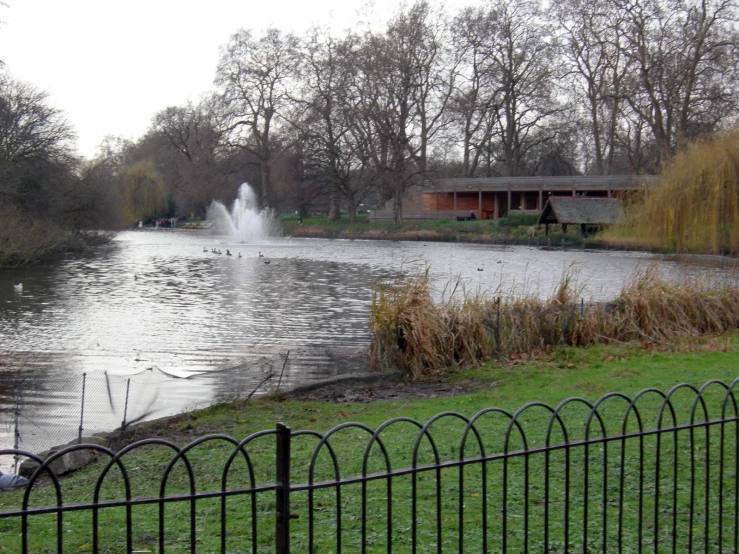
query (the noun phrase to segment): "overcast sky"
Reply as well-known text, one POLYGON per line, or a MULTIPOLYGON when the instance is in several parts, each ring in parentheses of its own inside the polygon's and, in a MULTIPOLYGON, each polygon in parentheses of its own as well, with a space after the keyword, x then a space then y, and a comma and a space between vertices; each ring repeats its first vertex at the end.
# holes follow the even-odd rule
MULTIPOLYGON (((77 131, 79 153, 92 157, 106 134, 136 139, 144 133, 153 115, 167 106, 184 104, 187 99, 194 99, 211 89, 220 47, 240 28, 259 30, 271 25, 301 34, 314 24, 329 25, 337 34, 361 21, 383 22, 398 8, 398 0, 313 0, 110 0, 3 0, 9 7, 0 7, 0 58, 12 76, 48 92, 51 105, 63 110, 77 131)), ((451 0, 446 3, 457 6, 469 3, 462 0, 451 0)))

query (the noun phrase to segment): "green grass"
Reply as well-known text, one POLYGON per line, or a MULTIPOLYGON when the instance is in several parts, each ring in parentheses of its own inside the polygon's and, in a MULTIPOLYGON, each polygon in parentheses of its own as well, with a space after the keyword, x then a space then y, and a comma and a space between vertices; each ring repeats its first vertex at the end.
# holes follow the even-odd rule
MULTIPOLYGON (((362 404, 340 404, 269 399, 217 406, 141 427, 150 435, 184 437, 218 432, 241 438, 283 422, 295 431, 313 429, 323 433, 336 426, 357 421, 375 429, 390 418, 407 417, 423 423, 439 413, 450 410, 470 417, 486 408, 498 407, 511 412, 534 400, 555 406, 568 397, 580 397, 591 402, 607 392, 618 391, 630 396, 652 386, 666 391, 682 381, 698 386, 714 378, 731 383, 739 374, 739 333, 728 336, 689 340, 649 350, 631 344, 559 349, 544 359, 504 366, 489 364, 480 368, 460 370, 446 377, 450 382, 479 388, 478 392, 449 398, 406 399, 362 404)), ((457 468, 418 473, 415 522, 420 551, 436 550, 437 482, 440 489, 443 552, 457 552, 460 494, 464 508, 464 551, 481 552, 483 499, 488 510, 489 550, 501 551, 503 461, 487 465, 487 494, 482 495, 480 465, 466 467, 461 494, 457 468)), ((626 551, 635 551, 638 522, 642 522, 650 551, 656 481, 650 472, 642 483, 646 499, 639 518, 637 442, 624 445, 609 443, 606 454, 598 445, 590 446, 590 519, 595 522, 586 546, 600 552, 603 538, 597 530, 604 506, 608 513, 607 550, 615 550, 620 535, 626 551), (604 474, 608 479, 605 502, 601 500, 604 474)), ((543 476, 549 474, 550 552, 564 552, 564 452, 552 452, 547 467, 544 455, 530 456, 528 477, 530 552, 544 552, 543 513, 547 493, 543 476)), ((665 522, 671 521, 673 500, 677 503, 678 521, 677 551, 689 552, 687 508, 690 492, 686 485, 691 451, 701 477, 706 444, 683 433, 676 443, 663 439, 660 513, 665 522), (678 496, 672 498, 671 456, 675 448, 680 455, 678 496)), ((411 476, 393 478, 391 497, 384 479, 367 484, 368 552, 384 552, 388 535, 384 527, 388 498, 392 498, 394 551, 409 552, 412 526, 411 476)), ((362 485, 343 485, 339 500, 333 487, 316 492, 314 500, 316 552, 336 552, 336 506, 341 506, 343 552, 359 552, 362 485)), ((156 496, 170 453, 161 447, 132 452, 125 459, 134 498, 156 496)), ((508 552, 523 551, 524 458, 518 457, 508 462, 508 552)), ((222 466, 232 449, 224 442, 209 441, 194 448, 191 456, 197 491, 219 490, 222 466)), ((331 440, 342 478, 361 475, 361 459, 370 434, 354 426, 338 430, 331 440)), ((252 518, 248 495, 228 498, 227 552, 248 552, 252 518)), ((570 549, 581 551, 584 485, 583 448, 571 451, 570 487, 572 491, 570 549)), ((219 500, 199 500, 195 522, 198 552, 218 552, 221 520, 219 500)), ((381 434, 394 469, 409 467, 418 430, 411 423, 397 423, 381 434)), ((166 505, 166 552, 189 551, 189 504, 181 502, 166 505)), ((156 551, 159 538, 157 505, 133 507, 135 550, 156 551)), ((431 426, 439 457, 446 461, 458 460, 464 421, 449 416, 431 426)), ((101 509, 100 552, 125 551, 125 514, 122 507, 101 509)), ((65 551, 91 551, 91 515, 85 512, 65 514, 63 532, 65 551)), ((274 435, 257 439, 247 450, 252 458, 257 486, 274 483, 274 435)), ((64 503, 88 502, 101 467, 99 463, 62 480, 64 503)), ((257 494, 256 504, 259 552, 272 552, 274 493, 257 494)), ((292 484, 307 482, 316 438, 298 435, 292 443, 292 484)), ((53 515, 31 516, 31 552, 55 551, 56 532, 53 515)), ((304 491, 293 494, 292 512, 301 516, 292 522, 292 551, 307 552, 308 496, 304 491)), ((479 428, 487 454, 502 451, 507 418, 492 415, 481 418, 479 428)), ((529 447, 544 446, 550 411, 536 406, 523 415, 529 447)), ((573 441, 583 437, 587 408, 570 405, 562 413, 573 441)), ((609 435, 620 431, 627 403, 613 398, 602 411, 609 435)), ((1 519, 0 544, 7 552, 19 551, 20 521, 1 519)), ((702 548, 704 492, 698 488, 692 550, 702 548)), ((638 405, 645 427, 653 426, 660 401, 655 395, 647 395, 638 405)), ((189 483, 182 463, 178 463, 167 485, 167 494, 186 493, 189 483)), ((105 481, 101 496, 108 499, 125 497, 119 472, 112 471, 105 481)), ((314 481, 332 480, 335 476, 325 448, 317 456, 314 481)), ((714 467, 709 487, 709 522, 714 535, 717 524, 717 478, 714 467)), ((682 391, 674 398, 679 423, 686 423, 695 396, 682 391)), ((246 487, 250 480, 244 463, 237 463, 229 474, 228 487, 246 487)), ((33 489, 30 503, 35 506, 55 504, 51 486, 33 489)), ((0 494, 0 511, 19 506, 23 493, 0 494)), ((736 462, 731 438, 725 456, 732 472, 725 471, 727 483, 735 482, 736 462)), ((368 459, 368 473, 385 471, 383 460, 375 446, 368 459)), ((420 441, 419 465, 433 460, 429 441, 420 441)), ((661 551, 670 551, 671 529, 660 528, 661 551)), ((720 396, 718 389, 705 396, 714 416, 720 396)), ((644 452, 654 451, 655 438, 644 439, 644 452)), ((464 450, 466 458, 480 454, 471 443, 464 450)), ((732 527, 731 510, 725 509, 723 524, 732 527)), ((521 437, 513 437, 509 450, 521 448, 521 437)), ((717 431, 711 431, 711 452, 715 454, 717 431)), ((551 441, 562 442, 562 432, 555 430, 551 441)), ((724 501, 733 509, 734 496, 726 493, 724 501)), ((626 430, 634 431, 635 419, 631 417, 626 430)))

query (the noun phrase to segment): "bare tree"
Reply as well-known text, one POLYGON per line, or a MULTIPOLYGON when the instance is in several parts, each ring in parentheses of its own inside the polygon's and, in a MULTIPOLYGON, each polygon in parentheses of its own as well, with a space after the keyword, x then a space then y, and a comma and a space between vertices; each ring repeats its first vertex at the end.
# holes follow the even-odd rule
POLYGON ((493 0, 490 16, 492 23, 490 42, 491 56, 497 66, 500 83, 498 96, 500 100, 493 106, 496 117, 496 129, 493 136, 492 146, 498 146, 505 176, 516 176, 521 174, 527 153, 541 144, 557 137, 557 130, 549 124, 553 117, 563 112, 565 108, 557 100, 558 60, 552 32, 544 24, 540 7, 536 2, 528 1, 512 4, 504 0, 493 0))
MULTIPOLYGON (((489 46, 492 23, 489 18, 490 12, 481 7, 477 8, 467 7, 455 18, 453 28, 453 42, 456 48, 455 55, 460 62, 457 83, 449 110, 455 122, 455 128, 461 137, 463 164, 463 177, 471 177, 476 175, 478 167, 486 151, 491 152, 489 145, 495 129, 496 120, 494 107, 499 99, 500 89, 500 76, 489 46)), ((488 155, 486 176, 492 175, 492 160, 488 155)))
POLYGON ((436 18, 425 2, 420 2, 396 14, 383 35, 368 33, 363 37, 361 48, 357 50, 356 71, 350 90, 353 101, 356 139, 364 146, 382 197, 392 200, 394 220, 396 224, 402 222, 403 195, 410 187, 421 183, 428 171, 427 164, 429 147, 444 124, 445 109, 452 91, 453 72, 445 64, 441 43, 441 33, 444 28, 443 21, 436 18))
POLYGON ((556 5, 562 51, 568 68, 566 76, 571 84, 571 92, 577 104, 584 107, 587 130, 585 140, 587 153, 592 152, 593 164, 586 160, 584 169, 586 173, 594 172, 601 175, 612 174, 622 105, 624 100, 624 83, 630 68, 629 58, 622 51, 623 16, 609 0, 566 0, 556 5))
POLYGON ((220 98, 210 95, 198 104, 189 103, 184 106, 169 107, 155 115, 152 122, 152 132, 165 138, 164 151, 157 156, 161 160, 159 170, 163 173, 180 212, 204 215, 209 204, 215 198, 219 198, 226 179, 240 168, 228 153, 226 146, 226 123, 221 113, 220 98))
POLYGON ((635 67, 629 81, 628 104, 638 117, 648 125, 656 145, 657 167, 685 140, 713 130, 737 107, 737 92, 739 32, 736 27, 737 8, 735 0, 612 0, 623 16, 625 33, 621 49, 635 67))
POLYGON ((334 208, 329 214, 330 218, 338 216, 338 199, 346 203, 351 221, 356 223, 358 207, 375 183, 370 176, 369 159, 365 142, 357 131, 353 101, 350 90, 355 71, 354 63, 358 41, 357 37, 351 36, 342 41, 336 41, 327 33, 316 29, 311 34, 302 49, 301 66, 302 96, 296 99, 296 111, 290 119, 297 131, 297 140, 301 141, 300 150, 304 158, 303 168, 306 177, 312 180, 315 186, 326 190, 329 196, 335 199, 334 208))
POLYGON ((47 104, 47 94, 28 84, 22 83, 3 75, 0 79, 0 197, 3 203, 10 203, 32 211, 49 208, 54 203, 52 193, 57 189, 52 185, 55 178, 54 171, 44 172, 44 168, 55 167, 58 171, 59 164, 69 167, 74 164, 71 144, 75 137, 73 130, 60 111, 47 104))
POLYGON ((222 52, 214 81, 223 89, 223 98, 230 123, 229 130, 232 143, 252 154, 259 164, 261 180, 260 187, 260 200, 263 206, 269 204, 272 185, 271 171, 274 151, 274 128, 281 114, 286 110, 290 100, 288 92, 294 84, 297 38, 271 27, 258 37, 254 37, 250 31, 241 30, 233 36, 222 52))

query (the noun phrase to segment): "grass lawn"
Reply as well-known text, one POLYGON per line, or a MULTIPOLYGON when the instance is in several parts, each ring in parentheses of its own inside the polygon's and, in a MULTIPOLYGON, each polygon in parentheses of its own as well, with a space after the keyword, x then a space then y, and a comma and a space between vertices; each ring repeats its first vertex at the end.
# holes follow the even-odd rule
MULTIPOLYGON (((526 435, 514 431, 505 445, 510 416, 492 412, 481 417, 476 425, 479 441, 472 434, 464 446, 460 442, 467 422, 457 415, 444 416, 429 427, 433 441, 419 436, 419 425, 405 420, 392 424, 380 434, 385 453, 377 445, 367 448, 371 432, 391 418, 410 418, 422 424, 444 411, 468 418, 487 408, 500 408, 511 414, 531 401, 554 407, 567 398, 578 397, 592 403, 609 391, 631 396, 652 386, 666 392, 679 382, 699 386, 715 378, 730 383, 739 376, 739 334, 684 341, 657 349, 628 344, 561 349, 543 359, 502 366, 491 364, 439 377, 477 391, 461 396, 343 404, 275 398, 223 405, 140 426, 138 434, 172 440, 181 446, 202 435, 220 433, 241 439, 284 421, 294 431, 315 430, 322 434, 339 425, 329 440, 336 462, 325 447, 316 452, 317 438, 309 434, 294 436, 292 443, 292 485, 331 480, 361 475, 364 457, 367 474, 384 473, 389 463, 393 470, 429 464, 435 460, 449 462, 451 467, 372 481, 365 485, 352 484, 292 494, 292 512, 301 516, 291 522, 293 552, 307 552, 312 527, 315 552, 337 552, 337 521, 341 522, 341 543, 343 552, 360 552, 364 523, 367 552, 410 551, 414 533, 419 551, 482 552, 484 539, 490 552, 597 551, 637 551, 639 545, 651 551, 681 551, 735 551, 737 423, 705 430, 603 443, 487 462, 458 467, 454 461, 522 449, 525 441, 529 449, 564 442, 563 430, 556 422, 547 438, 551 409, 532 405, 519 418, 526 435)), ((161 477, 173 451, 164 445, 139 447, 124 457, 132 498, 158 496, 160 489, 171 495, 220 490, 224 465, 234 447, 224 440, 208 440, 194 447, 188 455, 195 481, 190 483, 184 463, 178 461, 165 485, 161 477)), ((225 551, 250 552, 253 539, 259 552, 273 552, 274 491, 236 496, 226 499, 225 551)), ((159 536, 159 506, 152 504, 131 507, 133 549, 156 552, 161 538, 167 552, 188 552, 191 529, 189 500, 164 506, 165 534, 159 536)), ((255 437, 247 447, 254 477, 241 456, 228 473, 227 489, 274 484, 275 436, 255 437)), ((605 401, 600 411, 606 436, 655 426, 663 397, 647 393, 623 424, 628 402, 618 396, 605 401)), ((193 512, 197 551, 212 552, 221 549, 221 499, 198 499, 193 512)), ((125 551, 125 507, 110 507, 99 511, 100 552, 125 551)), ((65 513, 62 528, 64 551, 92 551, 91 513, 82 511, 65 513)), ((101 461, 60 481, 64 504, 92 501, 101 461)), ((55 515, 30 516, 30 552, 56 551, 57 529, 55 515)), ((583 440, 589 408, 583 403, 570 403, 560 412, 570 442, 583 440)), ((0 519, 0 551, 20 552, 20 520, 0 519)), ((676 392, 672 402, 678 424, 689 424, 696 394, 687 389, 676 392)), ((120 470, 111 470, 100 489, 101 500, 127 497, 120 470)), ((709 419, 720 416, 725 390, 713 385, 703 397, 709 419)), ((32 506, 56 504, 53 486, 35 486, 30 495, 32 506)), ((0 494, 0 511, 19 508, 24 492, 0 494)), ((605 435, 594 425, 590 438, 605 435)), ((704 421, 701 404, 694 421, 704 421)))

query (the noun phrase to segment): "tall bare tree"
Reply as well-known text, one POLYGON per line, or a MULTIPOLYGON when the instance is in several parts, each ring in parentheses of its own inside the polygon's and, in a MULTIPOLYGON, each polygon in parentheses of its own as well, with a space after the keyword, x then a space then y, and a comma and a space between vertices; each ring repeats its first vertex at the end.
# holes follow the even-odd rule
POLYGON ((463 177, 476 176, 480 161, 487 161, 486 176, 492 176, 492 161, 490 156, 484 157, 485 153, 491 153, 489 145, 495 129, 496 119, 494 107, 499 99, 501 79, 489 45, 492 24, 489 11, 481 7, 476 8, 468 7, 460 12, 453 22, 453 39, 456 57, 460 62, 457 82, 449 109, 450 114, 456 123, 454 127, 458 134, 462 147, 463 177))
POLYGON ((159 168, 167 181, 179 211, 183 213, 195 213, 202 216, 213 199, 221 197, 221 190, 227 177, 237 171, 239 167, 226 149, 226 123, 221 112, 220 98, 210 95, 198 104, 190 102, 183 106, 168 107, 155 115, 152 122, 152 132, 164 138, 164 153, 160 152, 158 156, 163 167, 159 168))
POLYGON ((232 143, 253 155, 260 168, 260 201, 263 206, 269 205, 272 185, 271 173, 275 146, 274 131, 281 115, 287 108, 290 102, 289 90, 295 85, 297 39, 293 35, 285 34, 275 28, 270 28, 256 38, 249 30, 241 30, 233 36, 222 52, 215 79, 216 84, 221 87, 226 111, 230 121, 229 130, 232 143))
POLYGON ((630 78, 627 98, 629 106, 648 126, 656 144, 657 168, 685 140, 715 129, 737 107, 739 67, 739 31, 736 26, 737 10, 736 0, 612 0, 624 17, 624 40, 621 45, 623 54, 629 58, 635 69, 630 78))
POLYGON ((630 70, 630 59, 622 52, 623 16, 609 0, 566 0, 556 5, 562 53, 568 68, 566 76, 571 85, 570 91, 575 100, 575 104, 581 106, 585 113, 583 118, 587 123, 584 140, 586 153, 584 172, 605 175, 612 173, 618 144, 617 137, 621 120, 621 109, 624 102, 624 82, 630 70))
POLYGON ((557 129, 549 123, 565 109, 557 99, 558 61, 553 35, 550 28, 544 24, 544 18, 539 3, 532 1, 511 3, 506 0, 493 0, 490 6, 492 26, 490 40, 491 56, 496 64, 500 82, 498 96, 500 100, 493 106, 496 117, 496 129, 493 136, 493 146, 498 146, 504 174, 508 176, 517 176, 522 173, 525 157, 530 150, 557 137, 557 129))
MULTIPOLYGON (((297 137, 302 143, 299 150, 304 157, 303 167, 306 177, 312 180, 316 186, 327 190, 329 196, 345 202, 352 222, 356 221, 358 207, 372 188, 374 182, 370 174, 369 159, 362 136, 357 131, 353 101, 350 90, 355 70, 354 64, 358 39, 351 35, 341 41, 336 41, 327 32, 314 29, 301 50, 301 96, 296 99, 295 113, 290 119, 297 130, 297 137)), ((338 217, 338 202, 336 208, 329 216, 338 217)))

